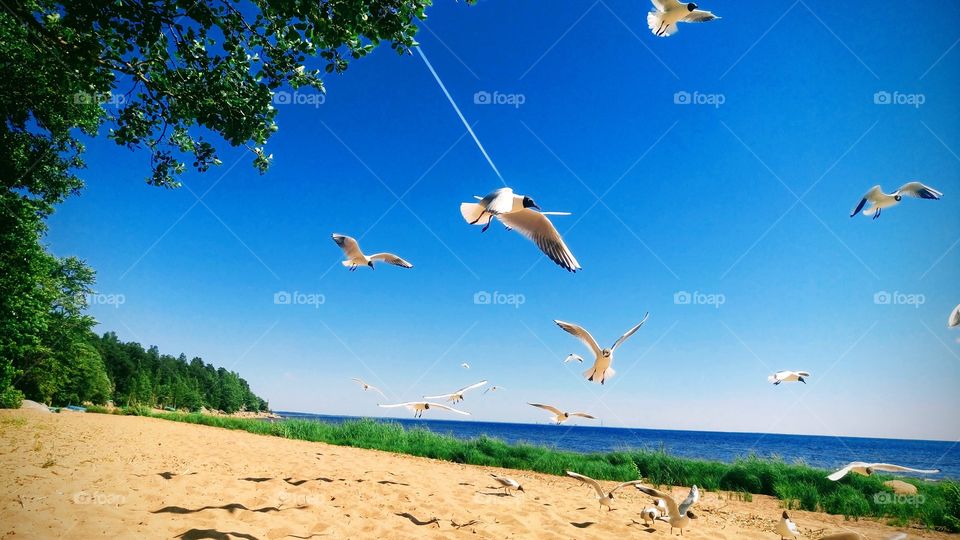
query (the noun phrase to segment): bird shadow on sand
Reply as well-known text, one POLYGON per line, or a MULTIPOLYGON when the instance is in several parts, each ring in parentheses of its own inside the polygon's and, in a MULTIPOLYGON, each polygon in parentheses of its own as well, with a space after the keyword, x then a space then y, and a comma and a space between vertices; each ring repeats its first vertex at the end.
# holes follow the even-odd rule
POLYGON ((231 503, 219 506, 206 506, 194 509, 190 509, 176 506, 168 506, 155 511, 150 512, 154 514, 176 514, 180 515, 197 513, 209 510, 227 510, 230 514, 241 510, 262 513, 281 512, 282 510, 276 507, 249 508, 242 504, 238 503, 231 503))
MULTIPOLYGON (((509 497, 512 495, 499 491, 488 492, 480 491, 475 492, 481 495, 489 496, 502 497, 509 497)), ((495 488, 487 488, 490 489, 497 489, 495 488)))
POLYGON ((235 532, 224 532, 213 529, 201 529, 193 528, 175 537, 185 540, 201 540, 205 539, 218 540, 230 540, 234 538, 239 538, 249 540, 259 540, 258 538, 250 534, 235 532))
MULTIPOLYGON (((283 479, 283 481, 296 487, 311 481, 320 481, 329 483, 333 482, 332 478, 320 477, 313 479, 304 479, 300 480, 289 477, 283 479)), ((239 480, 258 483, 270 481, 276 479, 269 477, 246 477, 239 480)))
POLYGON ((588 522, 579 522, 581 523, 574 522, 570 522, 571 525, 577 528, 581 529, 585 529, 591 526, 596 524, 596 522, 592 522, 586 521, 588 522))
POLYGON ((377 482, 378 484, 385 485, 409 486, 409 484, 401 482, 397 482, 389 480, 382 480, 377 482))
POLYGON ((421 520, 409 513, 406 512, 402 513, 395 513, 396 516, 402 517, 408 520, 415 525, 420 526, 435 524, 439 525, 440 520, 438 518, 434 517, 429 520, 425 521, 421 520))
POLYGON ((643 531, 648 533, 652 533, 656 532, 656 529, 644 523, 631 519, 631 523, 627 527, 637 526, 641 527, 643 531))
POLYGON ((167 471, 168 472, 159 473, 157 474, 167 480, 169 480, 176 476, 186 476, 198 474, 195 472, 185 473, 183 474, 179 474, 167 471))

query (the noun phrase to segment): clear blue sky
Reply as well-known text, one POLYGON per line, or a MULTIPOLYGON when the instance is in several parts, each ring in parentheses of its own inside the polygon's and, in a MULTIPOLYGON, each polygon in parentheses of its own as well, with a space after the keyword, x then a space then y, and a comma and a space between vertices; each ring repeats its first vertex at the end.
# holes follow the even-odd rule
POLYGON ((98 271, 98 292, 124 295, 125 304, 92 306, 99 330, 234 369, 275 409, 380 416, 376 395, 362 393, 349 379, 361 376, 403 402, 487 379, 505 392, 470 396, 462 406, 477 420, 543 422, 545 414, 524 404, 533 400, 594 413, 608 426, 960 439, 960 332, 946 329, 946 316, 960 300, 960 45, 960 4, 941 3, 938 17, 897 3, 700 3, 724 18, 708 24, 684 25, 674 37, 658 40, 646 29, 644 1, 481 2, 473 7, 441 0, 418 39, 510 186, 534 197, 543 208, 574 213, 553 219, 585 269, 573 276, 553 265, 532 244, 496 225, 484 234, 462 222, 457 204, 501 186, 418 56, 399 57, 386 47, 328 80, 324 104, 278 105, 280 129, 268 145, 276 160, 268 175, 258 176, 244 152, 224 147, 222 168, 184 176, 185 189, 166 191, 144 185, 148 159, 100 139, 89 143, 87 188, 54 215, 47 240, 55 254, 81 256, 98 271), (586 349, 552 323, 557 318, 582 324, 607 345, 649 311, 651 319, 616 354, 617 376, 604 387, 588 384, 563 357, 586 349), (863 193, 876 183, 890 191, 916 178, 946 193, 941 201, 909 200, 874 220, 847 217, 863 193), (361 237, 363 249, 393 251, 414 263, 414 270, 386 267, 346 272, 331 232, 361 237), (780 368, 812 371, 808 385, 769 386, 765 377, 780 368), (277 291, 324 295, 324 305, 274 305, 277 291), (524 295, 521 306, 474 304, 477 291, 524 295), (678 291, 723 295, 722 306, 675 304, 678 291), (523 95, 522 106, 473 103, 479 91, 523 95), (874 303, 879 291, 923 296, 921 305, 874 303), (923 105, 875 104, 874 93, 885 92, 923 105), (677 91, 721 105, 674 104, 677 91))

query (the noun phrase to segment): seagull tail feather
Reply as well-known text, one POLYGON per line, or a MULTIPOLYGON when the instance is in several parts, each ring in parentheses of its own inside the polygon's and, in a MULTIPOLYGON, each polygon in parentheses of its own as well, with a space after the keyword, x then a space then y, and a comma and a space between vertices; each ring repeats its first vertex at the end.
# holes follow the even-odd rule
POLYGON ((465 221, 469 224, 471 224, 483 226, 488 224, 492 218, 492 215, 488 214, 484 214, 484 207, 479 204, 473 203, 461 203, 460 210, 465 221))

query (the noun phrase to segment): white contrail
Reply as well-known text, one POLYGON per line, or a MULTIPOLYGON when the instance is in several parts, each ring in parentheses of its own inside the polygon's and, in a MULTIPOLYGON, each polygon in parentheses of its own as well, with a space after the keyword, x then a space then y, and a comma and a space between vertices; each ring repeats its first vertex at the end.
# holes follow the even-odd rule
POLYGON ((415 46, 415 48, 452 106, 467 130, 470 134, 485 158, 493 170, 500 179, 502 183, 506 186, 506 182, 479 140, 457 105, 441 80, 433 67, 419 46, 415 46))

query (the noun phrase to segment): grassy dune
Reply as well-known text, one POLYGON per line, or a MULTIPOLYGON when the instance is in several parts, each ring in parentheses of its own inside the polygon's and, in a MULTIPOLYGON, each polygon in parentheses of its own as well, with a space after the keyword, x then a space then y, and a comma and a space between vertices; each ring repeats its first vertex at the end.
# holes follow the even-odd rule
MULTIPOLYGON (((462 440, 421 429, 406 429, 395 423, 367 420, 351 421, 339 424, 305 420, 287 420, 279 422, 181 413, 156 413, 142 409, 126 413, 294 439, 386 451, 474 465, 491 466, 561 475, 569 469, 600 479, 622 481, 644 478, 654 485, 696 485, 711 491, 731 491, 747 499, 753 494, 772 495, 782 500, 785 507, 839 514, 852 518, 865 517, 885 518, 895 525, 917 523, 936 529, 960 533, 960 483, 949 481, 932 483, 905 479, 919 488, 916 496, 897 496, 882 482, 892 477, 849 475, 837 483, 826 479, 828 472, 801 464, 789 464, 777 459, 745 458, 729 463, 673 457, 663 451, 640 450, 589 454, 563 451, 527 444, 508 444, 500 440, 486 437, 462 440)), ((91 412, 107 412, 99 409, 87 409, 91 412)))

